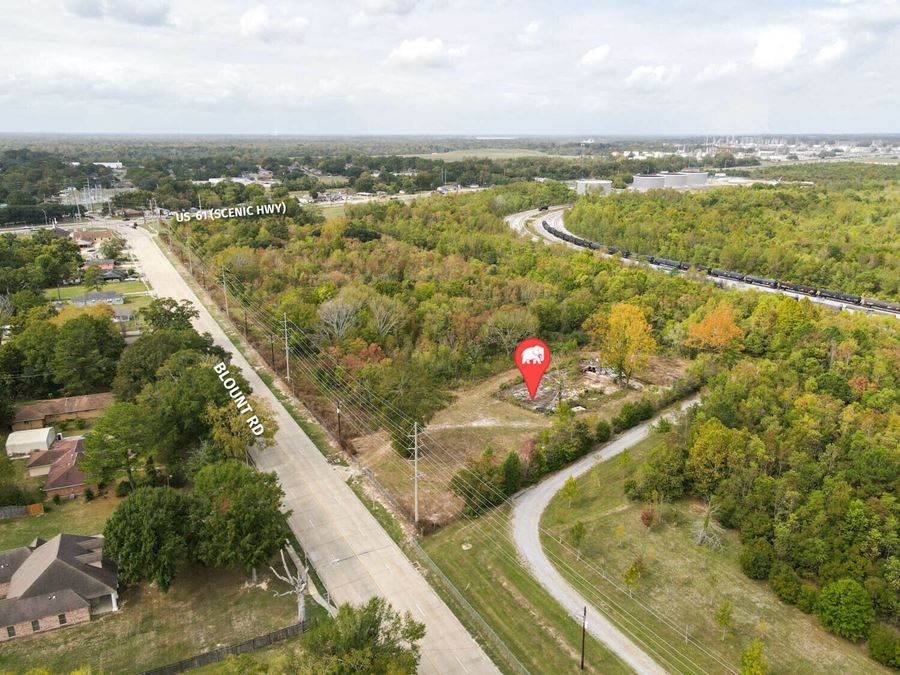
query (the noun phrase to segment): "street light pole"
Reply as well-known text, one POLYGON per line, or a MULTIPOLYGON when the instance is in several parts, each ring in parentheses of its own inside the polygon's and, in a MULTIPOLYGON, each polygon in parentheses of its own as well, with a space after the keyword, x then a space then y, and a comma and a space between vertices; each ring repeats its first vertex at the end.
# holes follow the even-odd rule
POLYGON ((581 658, 580 669, 584 670, 585 643, 586 635, 586 618, 587 606, 584 607, 582 630, 581 653, 581 658))

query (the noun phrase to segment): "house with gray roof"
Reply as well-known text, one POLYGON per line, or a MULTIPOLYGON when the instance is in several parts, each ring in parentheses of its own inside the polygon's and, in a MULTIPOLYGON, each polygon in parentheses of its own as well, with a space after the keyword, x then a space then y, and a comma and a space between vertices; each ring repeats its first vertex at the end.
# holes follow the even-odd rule
POLYGON ((36 539, 28 546, 0 552, 0 592, 4 597, 0 602, 0 642, 18 637, 90 620, 93 615, 118 610, 118 587, 116 565, 102 555, 103 538, 68 534, 60 534, 47 541, 36 539))

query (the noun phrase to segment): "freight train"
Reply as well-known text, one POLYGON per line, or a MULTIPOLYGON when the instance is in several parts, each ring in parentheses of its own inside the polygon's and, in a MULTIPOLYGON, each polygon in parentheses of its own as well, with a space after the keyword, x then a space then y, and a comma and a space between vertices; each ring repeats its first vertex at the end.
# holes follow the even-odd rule
POLYGON ((557 229, 544 220, 541 225, 545 231, 557 238, 580 247, 596 250, 601 250, 611 255, 619 254, 623 257, 643 261, 662 268, 685 270, 694 269, 704 273, 711 277, 740 281, 744 283, 834 300, 848 304, 890 312, 900 315, 900 304, 852 294, 787 282, 783 282, 775 279, 743 274, 723 269, 666 258, 636 254, 626 249, 599 244, 557 229))

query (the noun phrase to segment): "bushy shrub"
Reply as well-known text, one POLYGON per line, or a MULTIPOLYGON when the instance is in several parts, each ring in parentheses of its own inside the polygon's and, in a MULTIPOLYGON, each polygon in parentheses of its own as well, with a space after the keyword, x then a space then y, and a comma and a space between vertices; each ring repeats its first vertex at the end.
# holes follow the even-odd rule
POLYGON ((59 495, 60 494, 54 494, 52 498, 52 502, 57 506, 61 504, 61 499, 59 495))
POLYGON ((805 613, 810 614, 814 612, 818 597, 818 592, 814 586, 807 584, 802 584, 799 592, 797 596, 796 604, 799 609, 805 613))
POLYGON ((800 593, 802 584, 800 578, 790 565, 776 560, 770 571, 769 578, 774 592, 780 599, 789 604, 796 604, 800 593))
POLYGON ((0 505, 15 505, 22 506, 43 501, 43 497, 36 491, 26 490, 16 483, 10 482, 2 482, 0 485, 0 505))
POLYGON ((868 644, 869 655, 875 660, 885 665, 896 669, 900 669, 900 638, 894 630, 887 626, 882 624, 875 624, 872 629, 869 635, 868 644))
POLYGON ((88 502, 92 501, 94 498, 94 493, 92 489, 89 488, 85 490, 84 495, 84 499, 87 503, 88 502))
POLYGON ((601 419, 596 423, 595 430, 595 443, 606 443, 612 436, 612 428, 608 421, 601 419))
POLYGON ((617 433, 635 426, 639 423, 652 417, 656 409, 654 402, 650 399, 645 397, 636 402, 627 402, 622 405, 619 411, 612 421, 613 430, 617 433))
POLYGON ((859 640, 868 634, 874 618, 874 610, 871 600, 862 585, 852 579, 844 578, 829 584, 823 588, 816 605, 816 610, 822 624, 826 629, 851 640, 859 640))
POLYGON ((130 494, 133 488, 130 482, 126 480, 121 480, 117 485, 115 491, 115 495, 120 498, 123 498, 130 494))
POLYGON ((774 552, 771 544, 768 540, 761 538, 757 538, 749 541, 744 544, 740 555, 740 563, 743 570, 747 576, 753 579, 766 579, 770 572, 772 565, 774 552))

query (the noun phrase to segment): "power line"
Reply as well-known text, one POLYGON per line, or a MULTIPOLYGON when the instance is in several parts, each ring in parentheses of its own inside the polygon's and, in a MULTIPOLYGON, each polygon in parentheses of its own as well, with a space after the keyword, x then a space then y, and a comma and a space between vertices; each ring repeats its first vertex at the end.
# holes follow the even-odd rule
MULTIPOLYGON (((642 644, 649 646, 635 631, 648 633, 653 637, 646 637, 655 645, 654 654, 662 660, 659 651, 668 652, 677 660, 691 668, 703 669, 630 613, 604 592, 592 584, 570 565, 549 549, 544 552, 556 562, 558 567, 565 569, 575 578, 575 584, 590 597, 601 600, 600 605, 613 610, 617 615, 620 627, 642 644)), ((313 344, 317 341, 291 322, 291 334, 296 330, 303 339, 299 344, 290 342, 290 349, 285 358, 289 364, 291 354, 300 361, 301 371, 305 373, 312 384, 332 397, 347 386, 325 370, 317 372, 315 368, 303 365, 303 361, 307 359, 320 364, 333 359, 322 353, 305 353, 303 345, 313 344), (330 374, 332 385, 326 382, 330 374)), ((363 418, 367 414, 375 418, 381 428, 403 435, 407 433, 370 402, 361 397, 361 392, 350 389, 348 398, 342 399, 344 412, 361 424, 361 429, 371 428, 363 418), (361 415, 350 412, 351 401, 363 410, 361 415)), ((243 283, 225 271, 223 264, 223 293, 232 292, 232 297, 248 309, 256 326, 262 328, 263 334, 272 333, 272 328, 267 327, 266 320, 272 321, 275 317, 267 316, 260 305, 252 305, 246 297, 247 290, 243 283)), ((458 481, 459 488, 470 502, 485 509, 495 504, 477 490, 475 485, 469 485, 462 481, 458 481)), ((428 462, 447 479, 454 473, 454 468, 428 452, 421 460, 428 462)), ((682 634, 681 628, 641 602, 629 597, 632 601, 678 634, 682 634)), ((706 649, 692 637, 687 636, 687 641, 731 672, 735 672, 732 666, 706 649)), ((617 591, 627 593, 596 566, 587 563, 588 567, 598 574, 617 591)), ((509 499, 478 476, 474 476, 482 485, 501 499, 501 505, 509 499)), ((372 392, 367 392, 371 398, 397 414, 396 408, 372 392)), ((495 535, 499 537, 507 536, 487 519, 481 523, 486 527, 492 526, 495 535)), ((519 562, 497 545, 497 551, 512 559, 518 567, 519 562)), ((431 446, 440 448, 450 455, 443 446, 429 436, 433 442, 431 446)), ((570 553, 575 553, 565 542, 559 541, 560 545, 570 553)), ((464 517, 476 524, 475 518, 463 513, 464 517)), ((552 537, 551 533, 539 527, 540 532, 552 537)), ((405 419, 405 415, 399 414, 400 419, 405 419)))

